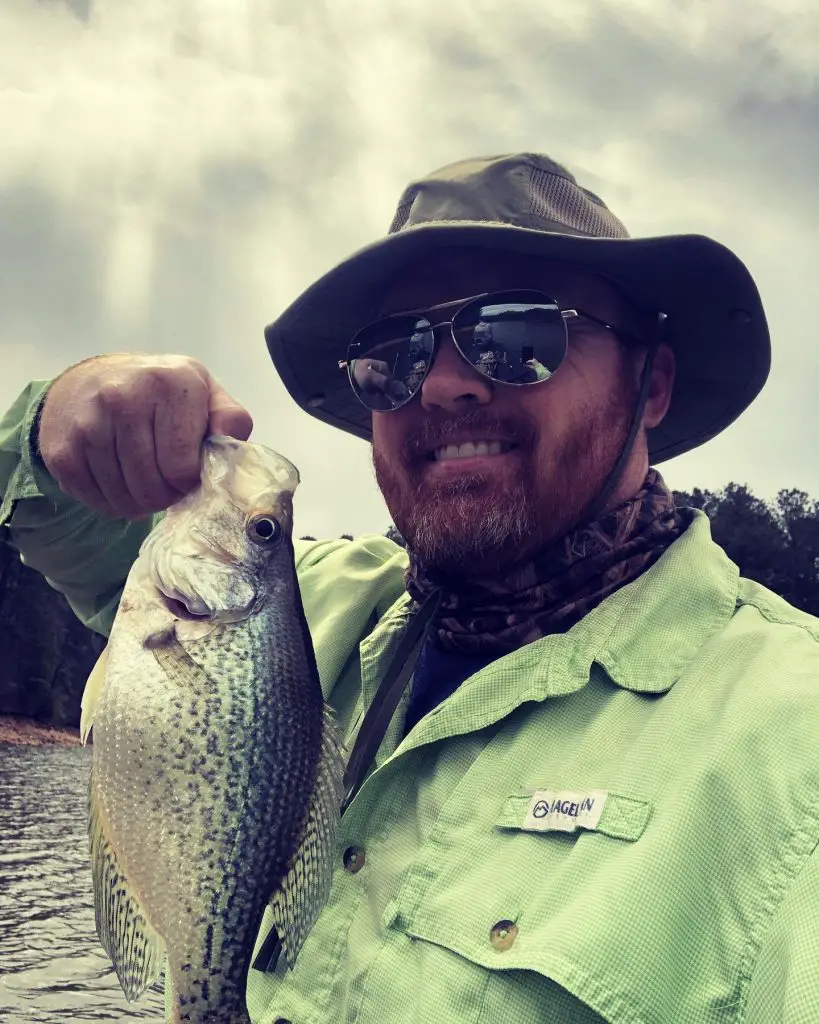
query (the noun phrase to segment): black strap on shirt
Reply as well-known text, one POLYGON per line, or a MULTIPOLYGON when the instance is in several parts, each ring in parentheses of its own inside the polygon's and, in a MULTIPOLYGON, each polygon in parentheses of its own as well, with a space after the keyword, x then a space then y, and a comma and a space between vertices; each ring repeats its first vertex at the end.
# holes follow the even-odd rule
MULTIPOLYGON (((441 600, 441 590, 436 590, 426 597, 410 621, 369 707, 366 712, 348 761, 344 779, 346 792, 341 808, 342 816, 360 789, 411 677, 441 600)), ((282 948, 276 929, 271 927, 254 961, 253 968, 268 973, 275 970, 282 948)))
POLYGON ((364 718, 348 761, 345 777, 346 796, 342 804, 342 815, 361 787, 415 668, 417 660, 440 602, 441 592, 436 590, 426 598, 410 621, 364 718))

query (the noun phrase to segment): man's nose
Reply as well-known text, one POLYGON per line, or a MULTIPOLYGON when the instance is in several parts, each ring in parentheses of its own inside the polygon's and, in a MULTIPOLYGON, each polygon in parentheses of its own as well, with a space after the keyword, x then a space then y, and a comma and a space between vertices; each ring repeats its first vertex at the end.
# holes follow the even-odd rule
POLYGON ((423 382, 420 395, 421 404, 425 409, 430 410, 436 407, 451 412, 463 412, 467 406, 486 405, 493 399, 493 389, 491 381, 470 366, 457 350, 451 337, 443 337, 440 341, 433 365, 423 382))

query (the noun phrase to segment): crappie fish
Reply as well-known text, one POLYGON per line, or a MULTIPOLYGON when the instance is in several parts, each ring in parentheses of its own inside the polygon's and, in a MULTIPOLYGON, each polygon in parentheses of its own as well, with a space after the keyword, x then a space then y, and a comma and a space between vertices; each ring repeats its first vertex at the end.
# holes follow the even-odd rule
POLYGON ((291 966, 328 894, 342 791, 343 760, 338 731, 322 698, 311 640, 303 614, 292 548, 292 494, 300 479, 294 466, 277 454, 256 444, 214 437, 205 441, 201 485, 171 508, 146 539, 128 577, 106 651, 88 681, 83 700, 81 732, 84 741, 93 723, 93 759, 90 788, 90 843, 98 934, 129 1000, 137 998, 159 975, 166 954, 166 984, 170 981, 169 1021, 193 1024, 241 1024, 250 1020, 246 1007, 246 980, 262 916, 269 902, 286 961, 291 966))

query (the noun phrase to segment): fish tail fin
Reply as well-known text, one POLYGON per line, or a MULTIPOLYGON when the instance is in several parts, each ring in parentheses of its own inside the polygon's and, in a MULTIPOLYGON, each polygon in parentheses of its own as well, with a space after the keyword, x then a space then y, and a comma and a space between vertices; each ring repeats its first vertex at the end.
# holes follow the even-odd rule
POLYGON ((334 845, 340 819, 340 809, 344 794, 343 777, 345 760, 341 732, 330 709, 325 704, 322 744, 316 780, 301 841, 286 875, 270 900, 272 918, 286 961, 291 968, 316 919, 328 898, 332 880, 334 845))
POLYGON ((137 999, 160 975, 164 958, 164 944, 147 919, 106 835, 103 809, 95 794, 93 779, 90 794, 89 829, 96 922, 99 939, 112 961, 123 991, 129 1001, 137 999))
POLYGON ((106 647, 99 656, 86 682, 81 701, 80 735, 82 744, 85 745, 91 730, 97 705, 102 692, 105 680, 108 660, 108 648, 106 647))

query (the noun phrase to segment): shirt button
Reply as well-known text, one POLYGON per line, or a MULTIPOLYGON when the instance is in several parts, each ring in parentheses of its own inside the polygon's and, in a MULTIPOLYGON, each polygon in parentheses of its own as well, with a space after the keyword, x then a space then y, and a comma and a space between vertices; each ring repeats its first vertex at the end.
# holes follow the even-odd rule
POLYGON ((351 846, 344 851, 343 858, 343 863, 345 870, 352 874, 354 874, 361 870, 365 863, 365 853, 364 849, 356 846, 351 846))
POLYGON ((509 920, 501 920, 494 925, 490 932, 490 941, 494 948, 503 951, 508 950, 514 943, 518 932, 518 928, 516 924, 509 920))
POLYGON ((280 1017, 280 1018, 275 1019, 274 1024, 291 1024, 291 1021, 288 1019, 280 1017))

